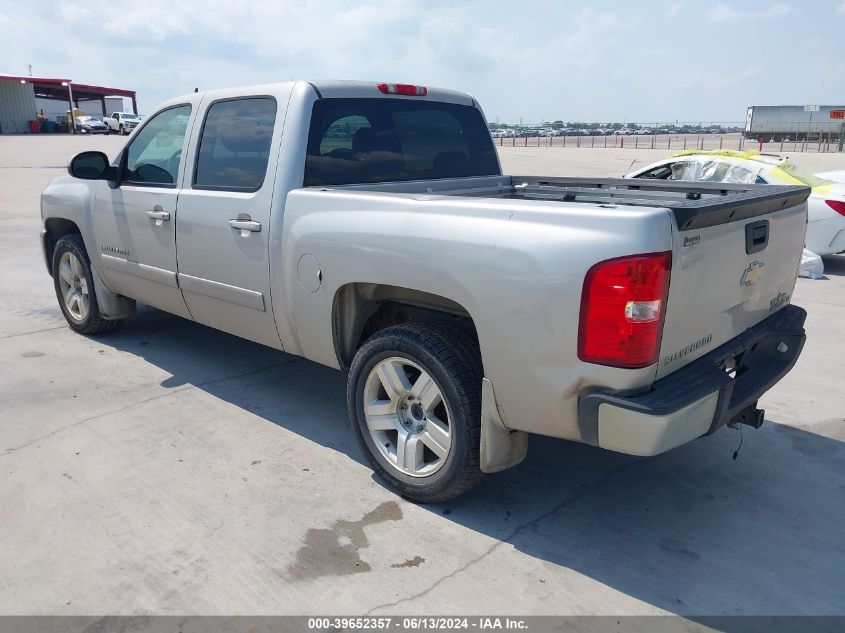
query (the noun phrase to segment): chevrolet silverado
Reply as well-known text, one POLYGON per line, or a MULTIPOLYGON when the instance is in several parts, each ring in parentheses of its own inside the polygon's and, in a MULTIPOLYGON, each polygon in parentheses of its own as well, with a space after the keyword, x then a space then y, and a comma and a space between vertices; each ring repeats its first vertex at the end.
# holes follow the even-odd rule
POLYGON ((806 230, 809 187, 503 175, 483 111, 468 94, 410 84, 299 81, 195 93, 166 102, 144 120, 112 162, 101 152, 81 152, 69 162, 69 175, 52 181, 42 195, 42 246, 61 309, 71 329, 86 336, 112 331, 142 303, 348 373, 347 399, 351 428, 374 470, 399 493, 420 503, 452 499, 479 482, 483 474, 508 468, 525 458, 529 433, 565 438, 632 455, 656 455, 729 425, 763 423, 757 400, 793 366, 803 346, 805 311, 790 304, 806 230))

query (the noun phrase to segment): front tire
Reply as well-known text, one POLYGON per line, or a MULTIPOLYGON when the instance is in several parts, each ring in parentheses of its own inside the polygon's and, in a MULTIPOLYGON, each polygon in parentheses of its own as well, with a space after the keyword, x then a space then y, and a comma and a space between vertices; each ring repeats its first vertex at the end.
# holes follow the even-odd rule
POLYGON ((106 320, 100 314, 94 289, 93 275, 91 270, 90 261, 81 236, 77 234, 63 236, 57 243, 53 252, 52 267, 55 291, 62 312, 71 329, 78 333, 87 335, 98 334, 113 330, 121 324, 123 320, 106 320))
POLYGON ((430 327, 403 325, 386 328, 376 333, 357 351, 351 367, 347 385, 347 402, 351 426, 358 442, 375 472, 402 496, 420 503, 444 502, 456 498, 479 483, 483 477, 480 468, 480 402, 481 398, 480 361, 473 357, 473 347, 463 343, 457 332, 430 327))

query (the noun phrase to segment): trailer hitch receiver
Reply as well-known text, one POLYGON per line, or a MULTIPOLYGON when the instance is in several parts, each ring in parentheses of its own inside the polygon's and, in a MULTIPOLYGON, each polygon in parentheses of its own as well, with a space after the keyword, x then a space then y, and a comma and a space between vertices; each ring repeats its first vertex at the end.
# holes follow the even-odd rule
POLYGON ((760 428, 764 422, 765 410, 756 408, 756 403, 742 410, 735 416, 731 420, 727 425, 731 427, 736 427, 736 425, 741 424, 747 425, 755 428, 760 428))

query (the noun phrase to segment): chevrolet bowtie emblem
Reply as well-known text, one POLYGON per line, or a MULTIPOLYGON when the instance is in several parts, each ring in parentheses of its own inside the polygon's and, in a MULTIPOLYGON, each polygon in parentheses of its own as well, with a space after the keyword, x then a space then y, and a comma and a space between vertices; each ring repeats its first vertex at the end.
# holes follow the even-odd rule
POLYGON ((741 285, 750 286, 757 282, 762 273, 762 270, 765 265, 764 263, 758 261, 754 261, 744 270, 741 280, 741 285))

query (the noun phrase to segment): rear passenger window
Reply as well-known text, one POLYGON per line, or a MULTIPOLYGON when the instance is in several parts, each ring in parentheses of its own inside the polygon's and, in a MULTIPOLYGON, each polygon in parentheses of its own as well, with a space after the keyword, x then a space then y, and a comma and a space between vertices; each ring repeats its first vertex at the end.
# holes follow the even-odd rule
POLYGON ((260 97, 222 101, 212 104, 207 113, 200 138, 193 184, 194 189, 204 189, 255 192, 263 185, 267 169, 271 140, 276 114, 276 101, 268 97, 260 97))

